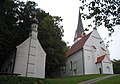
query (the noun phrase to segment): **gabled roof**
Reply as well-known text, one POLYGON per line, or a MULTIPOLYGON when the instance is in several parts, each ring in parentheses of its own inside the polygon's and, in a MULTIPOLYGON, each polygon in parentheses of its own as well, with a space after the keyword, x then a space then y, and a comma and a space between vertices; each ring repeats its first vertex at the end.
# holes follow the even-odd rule
POLYGON ((102 62, 106 55, 107 54, 100 56, 97 58, 97 62, 95 63, 99 63, 102 62))
POLYGON ((81 49, 82 49, 85 43, 91 34, 93 32, 89 33, 89 34, 85 36, 77 42, 73 44, 71 48, 65 53, 65 57, 68 57, 81 49))

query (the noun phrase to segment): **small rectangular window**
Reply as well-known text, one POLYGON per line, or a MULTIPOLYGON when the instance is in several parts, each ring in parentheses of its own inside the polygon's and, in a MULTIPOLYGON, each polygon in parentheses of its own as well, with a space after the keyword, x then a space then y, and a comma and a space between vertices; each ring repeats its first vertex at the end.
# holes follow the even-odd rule
POLYGON ((70 61, 70 70, 72 70, 72 61, 70 61))
POLYGON ((73 70, 77 69, 77 61, 74 61, 73 64, 72 68, 73 70))

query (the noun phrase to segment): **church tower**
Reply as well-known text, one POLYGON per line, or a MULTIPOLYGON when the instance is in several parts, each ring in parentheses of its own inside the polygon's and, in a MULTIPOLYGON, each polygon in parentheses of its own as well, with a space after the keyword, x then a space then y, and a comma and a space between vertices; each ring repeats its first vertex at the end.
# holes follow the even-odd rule
POLYGON ((45 76, 45 68, 46 54, 43 49, 37 38, 38 33, 37 28, 38 30, 38 20, 37 20, 35 15, 34 15, 31 20, 31 31, 29 35, 29 38, 24 41, 23 43, 18 46, 17 47, 16 57, 14 69, 14 73, 18 73, 22 75, 20 76, 35 77, 44 78, 45 76))
POLYGON ((75 32, 74 41, 74 43, 78 42, 80 39, 84 37, 84 30, 82 20, 81 21, 80 9, 79 10, 78 23, 77 28, 75 32))

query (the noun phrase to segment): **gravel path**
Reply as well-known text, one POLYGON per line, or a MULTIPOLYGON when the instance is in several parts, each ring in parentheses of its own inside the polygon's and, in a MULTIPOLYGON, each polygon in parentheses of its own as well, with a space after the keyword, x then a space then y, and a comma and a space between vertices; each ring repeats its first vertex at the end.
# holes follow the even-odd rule
POLYGON ((112 77, 113 76, 115 75, 108 75, 110 76, 105 76, 99 77, 89 80, 79 83, 77 84, 92 84, 101 80, 112 77))

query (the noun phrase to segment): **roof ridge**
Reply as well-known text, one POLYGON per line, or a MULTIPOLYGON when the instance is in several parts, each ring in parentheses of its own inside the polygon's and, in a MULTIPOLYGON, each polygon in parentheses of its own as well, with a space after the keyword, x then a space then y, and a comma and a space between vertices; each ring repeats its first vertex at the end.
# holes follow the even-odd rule
POLYGON ((90 33, 86 35, 81 39, 77 42, 73 44, 69 50, 65 53, 65 57, 68 57, 81 49, 82 49, 87 40, 91 34, 93 32, 90 32, 90 33))

